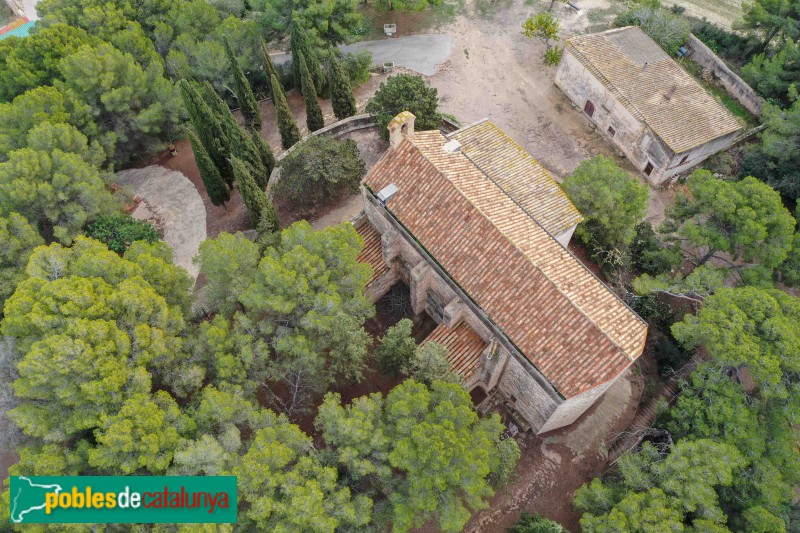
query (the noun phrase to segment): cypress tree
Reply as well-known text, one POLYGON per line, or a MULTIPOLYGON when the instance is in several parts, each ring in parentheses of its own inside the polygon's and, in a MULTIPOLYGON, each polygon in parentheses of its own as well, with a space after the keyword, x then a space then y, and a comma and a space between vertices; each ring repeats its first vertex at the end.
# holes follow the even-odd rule
MULTIPOLYGON (((225 132, 226 144, 224 148, 226 158, 237 157, 245 163, 257 182, 268 180, 269 173, 262 162, 262 157, 257 147, 253 144, 252 139, 245 131, 233 115, 230 109, 209 83, 205 82, 201 87, 204 96, 212 111, 219 119, 225 132)), ((231 179, 229 183, 232 189, 233 181, 233 173, 229 171, 228 175, 231 179)))
POLYGON ((236 181, 244 203, 247 208, 251 223, 255 228, 262 219, 262 212, 265 216, 269 216, 269 209, 274 210, 265 192, 258 185, 244 162, 235 157, 231 157, 231 163, 236 181))
POLYGON ((204 87, 193 84, 185 80, 180 80, 179 84, 184 103, 197 136, 219 172, 228 182, 230 178, 230 168, 228 160, 228 139, 218 114, 210 108, 204 95, 206 91, 204 87))
POLYGON ((311 79, 316 94, 321 96, 324 91, 325 78, 323 74, 318 54, 312 47, 309 37, 297 21, 293 21, 291 32, 291 43, 292 65, 294 78, 295 88, 300 88, 302 83, 299 59, 300 55, 304 58, 308 70, 311 75, 311 79))
POLYGON ((275 165, 275 158, 271 148, 261 136, 258 132, 254 132, 251 139, 260 157, 263 166, 265 170, 263 183, 259 182, 258 176, 254 176, 261 187, 266 188, 271 173, 275 165))
POLYGON ((278 74, 269 54, 267 46, 263 38, 260 41, 260 49, 262 57, 262 61, 267 81, 267 89, 274 103, 275 97, 271 79, 273 76, 279 80, 278 74))
POLYGON ((298 59, 300 67, 302 92, 306 109, 306 122, 310 133, 324 127, 324 119, 311 78, 311 76, 307 68, 305 60, 302 54, 298 54, 298 59))
POLYGON ((235 119, 230 112, 223 120, 231 143, 230 157, 236 157, 246 164, 251 174, 257 182, 266 181, 268 178, 268 173, 262 161, 262 157, 252 139, 235 119))
POLYGON ((329 85, 330 87, 333 111, 337 119, 343 119, 355 115, 357 110, 353 92, 349 77, 344 71, 341 64, 335 54, 332 48, 329 55, 329 85))
POLYGON ((282 86, 278 82, 277 78, 273 75, 270 82, 274 92, 274 102, 278 126, 282 142, 282 148, 287 149, 300 141, 300 136, 298 128, 289 108, 282 86))
POLYGON ((238 62, 228 39, 224 38, 224 44, 229 63, 230 72, 234 82, 234 91, 247 125, 252 130, 260 130, 261 126, 261 118, 258 103, 253 93, 252 89, 241 68, 238 62))
POLYGON ((190 141, 195 158, 200 174, 208 195, 213 205, 224 205, 230 198, 229 190, 225 181, 195 132, 191 128, 187 128, 190 141))

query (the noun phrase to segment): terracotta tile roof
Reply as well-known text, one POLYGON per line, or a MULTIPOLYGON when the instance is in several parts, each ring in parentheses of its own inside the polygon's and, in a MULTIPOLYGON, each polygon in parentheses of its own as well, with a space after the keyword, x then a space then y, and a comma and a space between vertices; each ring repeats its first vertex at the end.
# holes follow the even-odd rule
POLYGON ((479 167, 484 173, 534 217, 551 234, 558 235, 582 221, 583 217, 548 171, 525 150, 493 123, 485 120, 450 134, 448 138, 457 140, 461 145, 461 151, 479 167))
POLYGON ((413 140, 388 151, 369 173, 364 183, 375 193, 392 183, 400 189, 387 204, 389 210, 520 350, 565 397, 572 397, 613 378, 641 354, 646 336, 647 325, 501 189, 493 183, 462 153, 448 153, 442 148, 448 139, 437 131, 414 133, 413 140))
POLYGON ((742 127, 735 116, 709 94, 649 37, 637 27, 626 27, 593 34, 572 37, 566 44, 566 50, 573 55, 639 119, 646 123, 675 153, 681 153, 724 135, 737 131, 742 127))
POLYGON ((479 335, 463 321, 452 329, 444 324, 438 325, 422 343, 436 342, 448 348, 448 359, 453 365, 453 370, 464 378, 468 383, 477 370, 480 358, 487 345, 479 335))
POLYGON ((373 274, 366 284, 368 286, 377 279, 387 272, 389 268, 383 260, 382 249, 381 236, 369 223, 363 223, 355 228, 357 233, 364 239, 364 246, 358 257, 358 261, 369 264, 373 270, 373 274))

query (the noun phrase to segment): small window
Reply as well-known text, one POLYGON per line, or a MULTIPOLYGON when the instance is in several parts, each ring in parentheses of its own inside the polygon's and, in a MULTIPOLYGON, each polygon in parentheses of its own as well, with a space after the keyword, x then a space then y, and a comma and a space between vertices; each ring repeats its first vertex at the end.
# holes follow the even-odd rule
POLYGON ((593 103, 589 100, 587 100, 585 104, 584 110, 586 114, 590 117, 592 117, 594 113, 595 109, 595 107, 593 103))
POLYGON ((653 164, 649 162, 648 162, 644 169, 644 173, 648 176, 650 176, 654 168, 653 164))
POLYGON ((678 166, 684 165, 688 160, 689 156, 687 155, 683 157, 679 163, 678 166))
POLYGON ((613 126, 609 126, 607 132, 608 130, 609 135, 613 136, 611 137, 615 136, 616 131, 613 126))

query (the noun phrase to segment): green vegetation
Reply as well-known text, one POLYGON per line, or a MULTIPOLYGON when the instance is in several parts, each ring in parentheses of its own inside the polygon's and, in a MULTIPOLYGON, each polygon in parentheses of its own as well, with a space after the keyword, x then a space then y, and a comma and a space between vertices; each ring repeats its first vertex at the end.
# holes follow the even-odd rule
POLYGON ((331 48, 329 55, 329 66, 328 70, 329 78, 328 82, 331 89, 331 96, 333 112, 337 119, 341 120, 356 114, 356 103, 349 77, 345 72, 339 60, 331 48))
POLYGON ((280 86, 278 79, 273 75, 271 79, 271 85, 273 92, 273 101, 275 106, 279 131, 283 148, 287 149, 300 141, 300 134, 293 116, 289 108, 282 86, 280 86))
POLYGON ((317 98, 317 94, 311 79, 311 75, 306 66, 306 62, 302 54, 298 54, 298 62, 300 74, 302 91, 306 110, 306 122, 309 132, 314 132, 324 127, 324 118, 317 98))
POLYGON ((294 84, 295 88, 303 88, 302 73, 302 65, 305 64, 310 75, 311 86, 315 95, 323 96, 323 90, 326 83, 320 62, 320 57, 313 47, 308 35, 300 24, 293 22, 291 30, 291 43, 292 65, 294 84))
POLYGON ((428 387, 409 379, 391 391, 384 400, 378 393, 357 399, 344 407, 338 394, 328 394, 320 408, 316 423, 330 449, 325 452, 333 463, 348 471, 360 493, 386 497, 387 512, 374 515, 378 529, 384 529, 387 521, 393 524, 393 530, 405 532, 433 519, 441 531, 460 531, 474 510, 485 508, 494 491, 488 480, 491 475, 514 466, 520 452, 513 440, 500 440, 502 425, 497 414, 480 420, 472 407, 470 396, 458 385, 435 381, 428 387))
POLYGON ((655 6, 643 5, 636 7, 617 16, 614 22, 615 26, 620 27, 632 25, 638 26, 668 53, 673 56, 677 53, 679 48, 687 41, 690 31, 689 22, 683 17, 661 8, 657 2, 655 6))
POLYGON ((562 533, 564 530, 560 524, 536 514, 532 515, 526 512, 523 512, 518 522, 508 529, 509 533, 562 533))
POLYGON ((144 241, 150 243, 154 243, 160 240, 160 236, 154 227, 150 223, 136 219, 129 215, 118 213, 112 215, 100 216, 87 226, 86 235, 105 244, 113 251, 122 254, 136 241, 144 241))
POLYGON ((261 129, 261 116, 257 101, 253 93, 252 89, 241 68, 231 46, 229 39, 225 38, 223 40, 231 74, 234 84, 234 92, 238 103, 247 125, 250 130, 257 131, 261 129))
POLYGON ((537 39, 544 44, 546 48, 543 57, 545 64, 554 67, 559 65, 563 54, 563 48, 553 44, 551 41, 558 41, 560 22, 549 12, 542 12, 530 16, 524 21, 522 27, 523 29, 522 34, 530 39, 537 39))
POLYGON ((329 135, 318 135, 309 137, 281 161, 281 178, 275 187, 275 193, 286 198, 296 205, 306 207, 327 202, 332 202, 344 196, 357 192, 361 180, 366 173, 365 164, 361 158, 355 142, 351 139, 340 141, 329 135))
POLYGON ((413 322, 409 319, 402 319, 396 324, 390 327, 387 331, 384 337, 380 339, 380 344, 376 352, 379 371, 385 376, 393 379, 397 377, 400 372, 409 365, 415 353, 417 346, 412 336, 412 332, 413 322))
POLYGON ((230 193, 228 185, 197 135, 193 130, 189 129, 188 132, 191 146, 199 172, 207 193, 213 205, 224 205, 230 198, 230 193))
POLYGON ((604 248, 622 248, 630 245, 634 238, 636 224, 644 215, 647 207, 648 189, 616 164, 613 159, 597 156, 581 163, 571 175, 564 180, 562 186, 567 195, 584 217, 584 221, 576 229, 577 236, 584 242, 599 241, 604 248))
POLYGON ((26 219, 17 213, 12 213, 0 218, 0 242, 4 243, 0 251, 0 311, 6 300, 13 292, 18 283, 25 279, 24 269, 33 250, 38 246, 43 245, 44 241, 34 227, 30 225, 26 219))
POLYGON ((441 119, 441 115, 438 109, 438 94, 436 89, 427 85, 422 77, 406 74, 399 74, 388 78, 387 82, 382 82, 377 91, 366 107, 366 112, 376 114, 376 123, 383 139, 388 139, 387 124, 400 112, 409 111, 416 116, 415 129, 421 131, 438 129, 441 119))

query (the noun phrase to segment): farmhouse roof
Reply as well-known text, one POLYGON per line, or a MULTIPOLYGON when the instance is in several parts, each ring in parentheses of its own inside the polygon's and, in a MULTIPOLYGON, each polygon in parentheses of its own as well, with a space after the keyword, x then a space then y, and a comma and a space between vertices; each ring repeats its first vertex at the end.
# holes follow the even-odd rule
POLYGON ((451 140, 438 131, 415 132, 398 146, 387 151, 366 177, 365 183, 374 193, 393 183, 399 189, 387 203, 387 209, 516 346, 565 397, 573 397, 615 377, 641 354, 646 336, 647 325, 547 231, 536 218, 538 212, 533 201, 527 210, 473 162, 467 152, 443 148, 451 140))
POLYGON ((616 96, 620 102, 640 120, 644 122, 676 153, 682 153, 717 138, 739 130, 741 126, 736 117, 710 95, 644 32, 640 28, 631 26, 593 34, 572 37, 566 44, 566 50, 570 53, 616 96))

